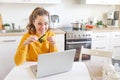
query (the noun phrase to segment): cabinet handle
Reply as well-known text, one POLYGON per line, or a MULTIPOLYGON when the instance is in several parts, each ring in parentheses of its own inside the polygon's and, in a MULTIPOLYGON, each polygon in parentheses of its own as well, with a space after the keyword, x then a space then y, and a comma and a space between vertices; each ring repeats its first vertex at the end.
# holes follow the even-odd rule
POLYGON ((98 38, 103 38, 107 36, 105 36, 95 36, 98 38))
POLYGON ((115 37, 120 37, 120 35, 115 35, 115 37))
POLYGON ((91 41, 87 41, 75 42, 68 42, 68 41, 65 43, 70 44, 84 44, 89 43, 90 45, 91 41))
POLYGON ((114 48, 119 48, 120 46, 114 46, 114 48))
POLYGON ((0 42, 15 42, 17 40, 3 40, 1 41, 0 42))
POLYGON ((96 47, 96 49, 105 49, 105 47, 96 47))

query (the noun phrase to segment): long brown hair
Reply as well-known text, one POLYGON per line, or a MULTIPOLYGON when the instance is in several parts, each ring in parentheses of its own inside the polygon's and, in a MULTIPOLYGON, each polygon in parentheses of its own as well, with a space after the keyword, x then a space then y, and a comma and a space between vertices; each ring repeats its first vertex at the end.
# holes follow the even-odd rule
POLYGON ((29 33, 31 34, 35 34, 36 32, 35 25, 34 27, 33 21, 36 21, 34 20, 38 17, 36 16, 44 16, 44 15, 48 16, 49 21, 50 23, 50 16, 48 11, 43 8, 39 7, 36 7, 33 11, 29 17, 29 22, 27 26, 26 26, 28 30, 29 33))

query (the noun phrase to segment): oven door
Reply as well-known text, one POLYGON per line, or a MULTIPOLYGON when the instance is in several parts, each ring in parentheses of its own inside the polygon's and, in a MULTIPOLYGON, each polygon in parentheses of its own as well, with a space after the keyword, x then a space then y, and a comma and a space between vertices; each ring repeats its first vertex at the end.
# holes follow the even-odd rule
MULTIPOLYGON (((66 50, 72 49, 76 49, 76 53, 75 56, 74 61, 79 61, 80 52, 81 50, 81 46, 85 46, 83 47, 91 49, 91 41, 78 41, 80 42, 76 41, 78 42, 74 41, 66 41, 66 50)), ((84 55, 83 53, 82 58, 82 60, 90 60, 90 55, 84 55)))

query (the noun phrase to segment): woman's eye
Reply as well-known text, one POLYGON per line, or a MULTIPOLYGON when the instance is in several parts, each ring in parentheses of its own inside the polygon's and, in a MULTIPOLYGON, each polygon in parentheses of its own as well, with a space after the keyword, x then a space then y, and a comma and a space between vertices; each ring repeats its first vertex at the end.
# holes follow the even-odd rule
POLYGON ((48 23, 45 23, 45 25, 48 25, 48 23))
POLYGON ((38 25, 43 25, 40 23, 38 23, 38 25))
POLYGON ((39 26, 46 25, 48 25, 48 23, 38 23, 39 26))

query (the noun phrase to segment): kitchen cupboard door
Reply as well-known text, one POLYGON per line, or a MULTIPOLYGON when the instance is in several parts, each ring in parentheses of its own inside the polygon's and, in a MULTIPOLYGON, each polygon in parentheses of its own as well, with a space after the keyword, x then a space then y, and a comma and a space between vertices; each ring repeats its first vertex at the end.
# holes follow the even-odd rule
POLYGON ((110 44, 111 43, 107 40, 108 41, 103 40, 99 40, 97 41, 93 41, 92 44, 92 49, 102 50, 107 51, 109 51, 110 46, 109 48, 110 44))
POLYGON ((21 3, 32 3, 35 4, 33 3, 38 4, 56 4, 61 3, 61 0, 22 0, 21 3))
POLYGON ((110 32, 93 32, 92 40, 94 41, 101 40, 101 41, 105 40, 109 40, 110 42, 110 32))
POLYGON ((32 3, 35 4, 33 3, 38 4, 56 4, 61 3, 61 0, 0 0, 0 3, 32 3))
POLYGON ((110 47, 110 32, 93 32, 92 43, 92 49, 105 50, 107 50, 108 51, 110 47))
POLYGON ((64 36, 65 38, 64 34, 56 34, 55 37, 56 42, 58 49, 58 51, 64 51, 65 47, 64 46, 66 45, 64 44, 65 42, 64 38, 65 40, 64 36))
POLYGON ((10 71, 15 65, 14 62, 14 55, 16 51, 18 44, 21 38, 21 36, 0 36, 0 80, 4 80, 4 78, 10 71))
MULTIPOLYGON (((45 4, 56 4, 61 3, 61 0, 36 0, 38 2, 42 4, 42 3, 45 4)), ((35 0, 33 0, 34 3, 35 0)), ((31 1, 32 1, 32 0, 31 0, 31 1)))
MULTIPOLYGON (((92 49, 102 50, 105 51, 109 51, 110 45, 110 32, 93 32, 92 43, 92 49)), ((92 56, 91 59, 93 60, 104 61, 105 59, 106 58, 100 57, 100 58, 96 56, 92 56)))
POLYGON ((0 0, 0 3, 18 3, 22 2, 22 0, 0 0))
POLYGON ((113 56, 120 56, 120 40, 115 40, 111 42, 110 50, 113 51, 113 56))
POLYGON ((86 4, 101 4, 102 2, 102 0, 86 0, 86 4))
POLYGON ((86 4, 97 4, 110 5, 119 5, 120 4, 120 0, 86 0, 86 4))
MULTIPOLYGON (((92 41, 92 49, 100 50, 105 51, 109 51, 109 47, 110 43, 108 40, 103 40, 105 39, 101 40, 98 40, 92 41)), ((106 59, 104 57, 92 56, 91 58, 94 62, 94 60, 101 61, 105 61, 106 59)))
POLYGON ((111 38, 110 51, 111 49, 114 53, 113 57, 114 56, 120 56, 120 32, 111 32, 111 38))
POLYGON ((108 0, 108 4, 119 5, 120 5, 120 0, 108 0))

